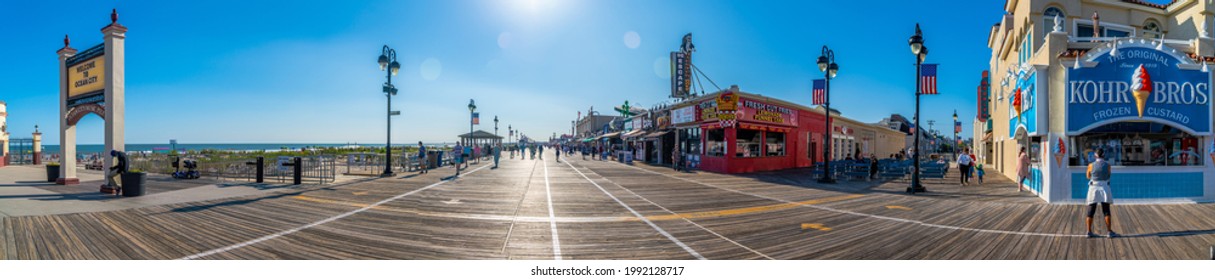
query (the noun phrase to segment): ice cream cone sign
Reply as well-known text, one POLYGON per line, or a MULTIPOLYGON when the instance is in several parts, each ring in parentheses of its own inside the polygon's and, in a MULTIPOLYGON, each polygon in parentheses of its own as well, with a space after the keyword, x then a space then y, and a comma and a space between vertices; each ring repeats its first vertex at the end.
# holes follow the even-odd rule
POLYGON ((1014 95, 1012 102, 1012 105, 1017 117, 1018 121, 1020 120, 1022 112, 1022 96, 1021 89, 1017 88, 1014 95))
POLYGON ((1212 140, 1208 149, 1208 156, 1212 159, 1212 163, 1215 163, 1215 139, 1212 139, 1212 140))
POLYGON ((1133 95, 1135 99, 1139 118, 1142 118, 1147 101, 1153 90, 1151 78, 1142 64, 1141 63, 1133 73, 1131 89, 1133 91, 1133 95))
POLYGON ((1059 137, 1057 143, 1055 150, 1054 156, 1058 165, 1064 165, 1062 162, 1063 158, 1065 157, 1067 152, 1066 150, 1066 146, 1065 142, 1062 137, 1059 137))

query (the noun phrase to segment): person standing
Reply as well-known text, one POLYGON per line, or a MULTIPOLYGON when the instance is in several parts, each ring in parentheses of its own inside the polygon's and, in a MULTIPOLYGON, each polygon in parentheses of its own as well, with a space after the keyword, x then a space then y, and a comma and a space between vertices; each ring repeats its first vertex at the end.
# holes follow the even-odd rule
POLYGON ((960 184, 965 187, 968 183, 970 174, 970 167, 973 162, 968 154, 969 150, 967 149, 963 149, 957 160, 957 162, 960 174, 960 184))
POLYGON ((494 169, 497 169, 499 165, 501 145, 500 143, 493 146, 492 152, 494 163, 494 169))
POLYGON ((543 156, 544 146, 543 144, 538 144, 537 147, 538 151, 537 151, 539 155, 539 159, 543 160, 543 156))
POLYGON ((428 172, 429 164, 427 158, 428 157, 427 153, 427 149, 425 145, 419 140, 418 146, 419 146, 418 152, 419 170, 420 168, 419 174, 424 174, 428 172))
POLYGON ((1087 166, 1086 176, 1089 180, 1086 202, 1088 208, 1085 219, 1087 231, 1087 237, 1093 238, 1098 236, 1092 232, 1092 219, 1099 203, 1101 207, 1107 231, 1107 238, 1114 238, 1120 236, 1111 228, 1111 214, 1110 207, 1113 202, 1111 189, 1109 183, 1111 172, 1110 164, 1104 160, 1104 150, 1099 149, 1094 153, 1096 154, 1095 161, 1087 166))
POLYGON ((461 166, 463 158, 463 151, 464 147, 458 141, 452 151, 452 158, 453 164, 456 169, 456 176, 460 175, 461 166))
POLYGON ((676 172, 680 171, 680 154, 679 149, 673 149, 672 154, 672 164, 673 168, 676 172))
POLYGON ((555 154, 555 162, 560 162, 560 157, 562 153, 562 146, 558 144, 553 150, 554 150, 555 154))
POLYGON ((869 163, 870 167, 869 171, 870 179, 875 179, 878 172, 879 166, 878 159, 877 159, 875 154, 871 154, 869 163))
POLYGON ((1018 177, 1017 185, 1018 187, 1018 192, 1024 191, 1024 182, 1028 179, 1029 175, 1029 170, 1030 160, 1027 154, 1025 147, 1021 147, 1018 157, 1017 171, 1018 177))

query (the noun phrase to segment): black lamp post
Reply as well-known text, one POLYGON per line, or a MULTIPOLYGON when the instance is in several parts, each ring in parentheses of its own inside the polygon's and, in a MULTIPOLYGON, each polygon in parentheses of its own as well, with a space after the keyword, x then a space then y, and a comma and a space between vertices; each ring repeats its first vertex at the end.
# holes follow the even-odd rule
MULTIPOLYGON (((498 125, 499 121, 497 116, 495 114, 494 121, 494 133, 497 138, 498 135, 498 125)), ((495 140, 497 140, 496 138, 495 140)))
POLYGON ((391 97, 397 94, 397 90, 391 82, 391 77, 398 74, 400 66, 396 58, 395 50, 390 48, 385 44, 382 49, 382 53, 378 59, 378 63, 382 71, 387 70, 387 81, 383 86, 383 91, 386 95, 388 99, 387 106, 387 136, 385 156, 385 168, 382 175, 383 177, 394 176, 391 165, 391 117, 394 113, 391 109, 391 97))
POLYGON ((508 140, 507 142, 508 144, 513 142, 512 139, 513 134, 514 136, 514 131, 511 125, 508 125, 508 140))
MULTIPOLYGON (((470 112, 470 132, 469 134, 467 146, 472 147, 474 139, 473 136, 473 113, 474 115, 476 108, 474 99, 470 99, 470 104, 469 102, 468 108, 470 112)), ((474 158, 473 155, 469 155, 470 159, 474 158)))
POLYGON ((822 49, 822 54, 818 57, 817 64, 820 70, 824 72, 825 81, 824 90, 826 122, 826 137, 824 143, 824 176, 817 181, 820 183, 835 183, 836 181, 832 176, 831 167, 830 163, 832 159, 831 154, 831 147, 833 130, 830 106, 830 82, 831 78, 835 77, 838 71, 838 66, 834 61, 834 52, 824 45, 822 49))
POLYGON ((916 132, 914 136, 914 147, 913 158, 914 170, 912 176, 912 184, 908 187, 906 191, 913 194, 917 192, 926 192, 927 190, 922 186, 920 178, 920 158, 921 148, 919 143, 922 130, 919 123, 921 87, 921 65, 928 53, 928 49, 924 44, 924 40, 919 26, 917 22, 915 33, 909 40, 909 45, 912 52, 915 56, 916 76, 915 75, 916 85, 915 93, 916 99, 915 122, 916 132))
POLYGON ((955 125, 954 132, 954 147, 953 156, 956 160, 959 147, 958 142, 958 130, 956 126, 958 125, 958 117, 955 108, 955 110, 952 117, 955 125))

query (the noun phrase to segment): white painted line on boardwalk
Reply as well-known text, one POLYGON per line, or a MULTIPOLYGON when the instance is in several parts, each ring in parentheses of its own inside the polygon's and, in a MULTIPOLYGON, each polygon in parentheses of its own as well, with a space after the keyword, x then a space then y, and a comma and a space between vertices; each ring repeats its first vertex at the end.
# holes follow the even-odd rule
MULTIPOLYGON (((739 243, 701 225, 689 219, 680 217, 681 219, 709 233, 758 255, 770 260, 774 260, 774 258, 739 243)), ((652 205, 653 205, 673 215, 680 215, 652 201, 613 181, 602 176, 599 176, 604 180, 609 182, 624 190, 632 195, 641 199, 652 205)), ((577 168, 576 168, 567 162, 565 163, 577 171, 577 168)))
POLYGON ((554 211, 548 173, 547 164, 542 161, 544 168, 547 202, 548 206, 550 227, 552 235, 553 251, 555 260, 562 260, 559 238, 556 226, 556 219, 554 211))
MULTIPOLYGON (((909 223, 917 225, 935 228, 954 230, 971 231, 975 232, 1001 234, 1048 237, 1079 237, 1083 238, 1088 236, 1079 234, 1058 234, 1012 231, 1002 230, 980 229, 927 223, 922 221, 900 218, 849 211, 818 205, 802 204, 798 206, 838 213, 891 221, 909 223)), ((735 193, 781 202, 788 203, 797 203, 792 201, 725 188, 694 180, 669 175, 633 166, 624 166, 634 168, 646 172, 690 182, 735 193)))
POLYGON ((707 260, 702 255, 685 244, 661 228, 626 204, 624 203, 615 196, 608 192, 600 185, 588 177, 582 172, 568 163, 567 161, 566 164, 570 166, 575 171, 619 204, 624 207, 634 215, 643 221, 661 234, 698 259, 703 260, 707 260))
MULTIPOLYGON (((180 258, 182 260, 189 260, 196 259, 219 253, 221 253, 255 244, 298 232, 302 230, 328 223, 343 218, 377 207, 381 205, 449 182, 449 180, 441 180, 441 181, 413 191, 408 192, 386 199, 377 202, 361 208, 334 216, 299 227, 283 231, 244 242, 180 258)), ((490 166, 486 165, 458 176, 459 177, 466 176, 490 166)))

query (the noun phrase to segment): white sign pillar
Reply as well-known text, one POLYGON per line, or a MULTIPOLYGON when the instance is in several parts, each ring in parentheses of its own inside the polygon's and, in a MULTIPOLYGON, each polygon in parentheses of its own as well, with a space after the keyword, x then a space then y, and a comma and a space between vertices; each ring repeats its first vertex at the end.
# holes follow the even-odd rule
POLYGON ((60 177, 56 180, 56 184, 65 185, 79 184, 79 180, 76 176, 76 147, 75 143, 76 135, 76 128, 74 124, 69 125, 67 116, 68 112, 67 99, 69 88, 69 83, 67 60, 77 54, 77 50, 69 46, 69 39, 65 34, 64 43, 66 45, 57 52, 59 57, 60 89, 60 96, 61 98, 59 114, 60 128, 60 149, 61 153, 60 164, 60 177))
POLYGON ((125 33, 128 28, 116 23, 117 17, 115 12, 112 18, 112 23, 103 29, 105 50, 105 80, 105 145, 103 168, 108 171, 114 162, 109 151, 125 151, 125 124, 124 120, 125 110, 125 88, 124 84, 125 76, 125 33))

